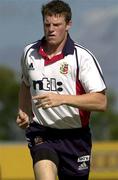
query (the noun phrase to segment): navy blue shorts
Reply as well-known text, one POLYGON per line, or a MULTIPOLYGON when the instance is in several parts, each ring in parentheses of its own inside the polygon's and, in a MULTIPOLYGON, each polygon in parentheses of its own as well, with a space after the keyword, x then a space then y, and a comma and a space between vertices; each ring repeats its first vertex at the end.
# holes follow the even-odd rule
POLYGON ((26 130, 26 136, 30 150, 31 155, 33 160, 33 164, 34 164, 39 161, 45 159, 53 161, 56 165, 58 170, 58 176, 59 176, 61 180, 65 177, 73 177, 78 178, 76 177, 81 177, 82 180, 87 180, 89 174, 90 168, 91 144, 91 137, 90 128, 88 127, 84 128, 68 129, 54 129, 49 127, 45 127, 34 122, 30 124, 30 125, 26 130))

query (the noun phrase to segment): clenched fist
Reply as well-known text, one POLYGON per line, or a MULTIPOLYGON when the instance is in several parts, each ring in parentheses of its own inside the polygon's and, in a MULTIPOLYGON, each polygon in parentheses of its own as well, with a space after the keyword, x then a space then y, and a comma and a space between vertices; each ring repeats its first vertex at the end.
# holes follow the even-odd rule
POLYGON ((16 122, 20 128, 24 129, 28 127, 29 125, 29 117, 26 113, 21 110, 19 110, 17 117, 16 122))

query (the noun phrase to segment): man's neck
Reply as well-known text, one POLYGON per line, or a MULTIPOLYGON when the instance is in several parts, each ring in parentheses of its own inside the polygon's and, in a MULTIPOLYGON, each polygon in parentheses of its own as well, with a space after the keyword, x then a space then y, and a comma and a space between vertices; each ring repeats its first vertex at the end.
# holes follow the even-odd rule
POLYGON ((65 45, 66 39, 67 41, 67 36, 66 36, 63 41, 59 44, 55 45, 52 45, 47 43, 44 45, 44 49, 49 58, 51 58, 56 55, 60 53, 60 51, 61 53, 65 45))

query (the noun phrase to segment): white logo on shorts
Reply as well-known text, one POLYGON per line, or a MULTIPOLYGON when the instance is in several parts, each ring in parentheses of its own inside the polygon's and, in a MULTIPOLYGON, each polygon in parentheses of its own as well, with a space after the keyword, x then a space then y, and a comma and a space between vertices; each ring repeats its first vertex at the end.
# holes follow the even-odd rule
POLYGON ((90 155, 85 155, 87 156, 82 156, 77 159, 78 164, 79 162, 78 170, 83 170, 88 169, 88 165, 85 163, 88 162, 90 159, 90 155))
POLYGON ((88 167, 85 162, 82 162, 78 168, 78 170, 83 170, 88 169, 88 167))
POLYGON ((85 162, 90 160, 90 156, 88 155, 84 156, 82 156, 78 158, 77 162, 85 162))

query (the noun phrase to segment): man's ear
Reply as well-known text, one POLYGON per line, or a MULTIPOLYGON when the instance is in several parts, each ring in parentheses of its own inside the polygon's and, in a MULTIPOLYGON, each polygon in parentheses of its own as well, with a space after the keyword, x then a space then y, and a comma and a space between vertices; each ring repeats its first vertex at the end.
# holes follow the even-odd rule
POLYGON ((66 30, 68 31, 72 25, 72 21, 69 21, 66 26, 66 30))

